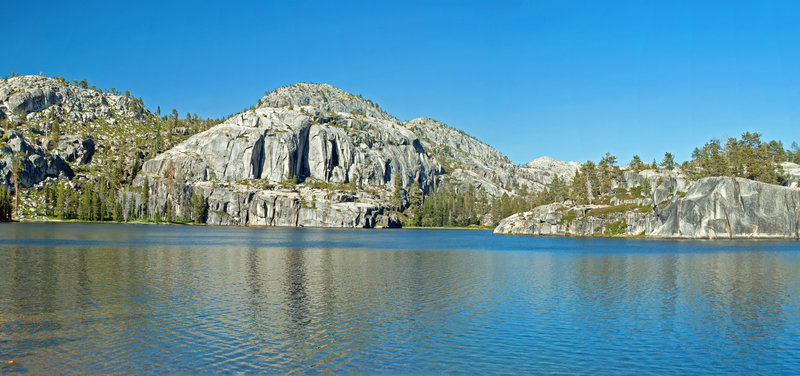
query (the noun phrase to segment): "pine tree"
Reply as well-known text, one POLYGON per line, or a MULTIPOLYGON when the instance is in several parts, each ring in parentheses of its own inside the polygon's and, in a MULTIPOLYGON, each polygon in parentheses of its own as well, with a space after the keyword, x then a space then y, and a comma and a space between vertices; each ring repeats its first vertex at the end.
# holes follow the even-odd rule
POLYGON ((7 186, 3 185, 0 189, 0 221, 10 221, 12 218, 12 205, 10 199, 10 197, 7 186))
POLYGON ((19 185, 22 175, 25 169, 25 160, 26 156, 23 152, 19 152, 14 155, 12 162, 12 177, 14 181, 15 189, 14 215, 18 217, 19 215, 18 206, 19 208, 19 185))
POLYGON ((570 185, 570 198, 574 200, 578 203, 584 203, 588 202, 588 192, 589 194, 588 182, 585 174, 580 171, 578 171, 575 176, 574 176, 570 185))
POLYGON ((145 218, 149 218, 149 200, 150 194, 149 181, 148 177, 145 177, 144 183, 142 187, 142 206, 143 204, 142 217, 145 218))
POLYGON ((652 186, 649 180, 650 179, 645 178, 642 184, 642 193, 646 196, 650 196, 652 190, 652 186))
POLYGON ((121 203, 117 201, 117 202, 114 203, 113 210, 113 220, 117 222, 121 222, 124 220, 123 215, 123 208, 121 203))
POLYGON ((400 174, 398 173, 393 174, 394 188, 392 199, 392 203, 396 210, 401 211, 403 208, 403 182, 400 174))
POLYGON ((84 220, 91 220, 93 216, 92 215, 92 194, 91 183, 87 183, 82 189, 80 195, 80 200, 78 208, 78 215, 79 219, 84 220))
POLYGON ((676 164, 674 158, 674 157, 671 153, 667 152, 666 152, 664 156, 664 158, 661 163, 661 166, 667 169, 668 170, 672 170, 675 168, 676 164))
POLYGON ((193 194, 191 204, 194 222, 199 224, 205 222, 205 218, 207 209, 207 205, 202 193, 197 193, 197 192, 193 194))
POLYGON ((629 165, 631 169, 637 172, 640 172, 643 168, 643 163, 639 156, 638 155, 634 155, 629 165))

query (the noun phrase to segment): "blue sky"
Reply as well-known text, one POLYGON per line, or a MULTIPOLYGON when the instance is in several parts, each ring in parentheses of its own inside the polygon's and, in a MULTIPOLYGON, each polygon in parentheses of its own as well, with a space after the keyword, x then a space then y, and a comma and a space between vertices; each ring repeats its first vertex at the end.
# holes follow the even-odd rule
POLYGON ((213 118, 235 113, 255 103, 265 90, 297 82, 323 82, 372 99, 403 121, 425 115, 470 133, 522 164, 543 154, 566 160, 597 160, 608 150, 625 163, 636 153, 646 160, 659 159, 669 150, 681 160, 689 159, 692 149, 713 137, 737 136, 747 130, 761 132, 769 139, 800 142, 800 31, 800 1, 541 1, 469 2, 462 1, 340 2, 283 1, 279 2, 105 2, 88 2, 80 6, 66 2, 12 2, 4 5, 4 52, 0 62, 0 75, 16 72, 85 79, 101 88, 128 89, 152 110, 159 106, 213 118))

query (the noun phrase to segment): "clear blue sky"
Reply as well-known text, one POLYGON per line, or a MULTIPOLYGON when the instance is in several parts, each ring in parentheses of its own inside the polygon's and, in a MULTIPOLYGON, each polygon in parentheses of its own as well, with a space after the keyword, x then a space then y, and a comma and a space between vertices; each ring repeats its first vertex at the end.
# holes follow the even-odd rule
POLYGON ((213 117, 235 113, 255 103, 265 90, 297 82, 329 83, 351 93, 362 93, 402 120, 429 116, 472 134, 508 155, 517 164, 544 155, 567 160, 596 160, 609 150, 625 163, 636 153, 646 160, 661 159, 665 150, 675 153, 681 161, 689 158, 692 149, 712 137, 736 136, 747 130, 762 132, 767 139, 782 139, 787 146, 800 135, 800 1, 551 1, 465 2, 389 1, 339 2, 282 1, 273 3, 226 1, 218 2, 114 1, 74 4, 67 2, 9 2, 3 5, 4 33, 0 73, 44 74, 88 81, 102 88, 128 89, 154 111, 156 106, 213 117))

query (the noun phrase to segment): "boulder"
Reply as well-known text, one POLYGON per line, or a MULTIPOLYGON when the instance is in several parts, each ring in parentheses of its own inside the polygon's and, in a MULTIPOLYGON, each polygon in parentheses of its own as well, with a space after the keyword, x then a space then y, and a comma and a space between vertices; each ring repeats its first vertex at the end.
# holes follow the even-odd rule
POLYGON ((65 136, 60 140, 56 146, 56 153, 68 162, 75 162, 81 164, 89 164, 95 152, 95 144, 93 138, 83 138, 76 136, 65 136))
POLYGON ((72 179, 74 173, 68 164, 58 155, 48 153, 38 146, 29 143, 20 132, 12 131, 7 131, 0 129, 0 133, 6 141, 0 149, 0 182, 8 186, 13 186, 13 172, 14 160, 19 155, 24 155, 21 159, 22 167, 20 178, 20 185, 24 187, 31 187, 49 177, 72 179))

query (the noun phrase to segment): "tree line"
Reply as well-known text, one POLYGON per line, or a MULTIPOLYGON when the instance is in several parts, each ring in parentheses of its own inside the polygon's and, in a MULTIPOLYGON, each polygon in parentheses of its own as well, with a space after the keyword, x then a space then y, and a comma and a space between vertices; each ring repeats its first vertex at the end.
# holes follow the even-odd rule
MULTIPOLYGON (((600 198, 621 193, 614 183, 621 180, 623 171, 614 155, 606 153, 598 162, 587 160, 571 179, 565 180, 556 175, 544 189, 535 192, 524 186, 518 187, 512 195, 504 194, 500 197, 493 198, 470 187, 459 190, 449 187, 427 195, 412 199, 409 192, 408 223, 414 226, 431 227, 468 226, 478 224, 482 215, 489 215, 492 223, 497 224, 500 220, 516 213, 525 212, 537 206, 569 200, 577 204, 591 203, 600 198)), ((672 153, 666 152, 660 162, 655 160, 650 163, 645 162, 636 154, 626 168, 636 172, 650 169, 671 171, 678 169, 691 179, 715 176, 739 177, 772 184, 783 184, 786 179, 782 174, 781 162, 800 163, 800 146, 795 142, 787 150, 779 140, 763 141, 761 133, 745 132, 738 138, 727 138, 724 143, 717 139, 711 139, 702 146, 694 149, 691 160, 678 163, 672 153)), ((654 188, 649 180, 644 179, 642 186, 623 193, 641 197, 648 196, 654 188)))
POLYGON ((171 201, 167 200, 166 206, 153 209, 149 208, 150 194, 150 187, 149 180, 145 179, 144 185, 138 189, 140 200, 135 200, 134 196, 123 194, 137 190, 129 186, 115 185, 103 178, 96 182, 89 181, 85 182, 78 188, 73 188, 66 184, 52 184, 47 186, 44 191, 44 214, 50 217, 66 220, 101 221, 113 221, 117 222, 132 221, 165 222, 187 223, 186 222, 204 223, 207 212, 207 203, 202 194, 178 195, 184 200, 183 204, 190 209, 190 218, 182 218, 177 212, 171 201))

